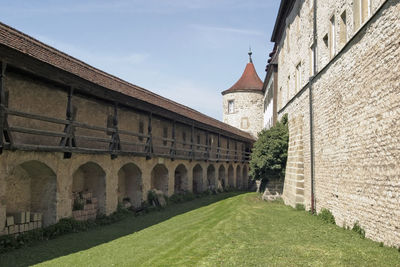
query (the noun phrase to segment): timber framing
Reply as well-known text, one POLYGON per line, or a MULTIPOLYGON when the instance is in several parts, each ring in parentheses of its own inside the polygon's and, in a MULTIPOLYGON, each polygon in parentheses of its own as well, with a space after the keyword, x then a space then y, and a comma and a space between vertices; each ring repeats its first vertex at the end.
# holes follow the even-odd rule
MULTIPOLYGON (((21 51, 8 42, 13 39, 7 38, 0 38, 0 58, 1 64, 0 87, 0 131, 2 135, 0 139, 0 154, 2 149, 55 152, 63 152, 66 159, 70 158, 73 153, 108 153, 113 159, 120 155, 136 155, 143 156, 149 159, 156 156, 178 159, 217 161, 221 159, 228 161, 235 161, 239 158, 244 161, 248 161, 250 152, 243 152, 237 155, 237 149, 230 151, 228 142, 243 142, 250 148, 254 140, 249 134, 167 99, 161 97, 144 89, 130 84, 94 68, 71 57, 69 63, 79 65, 75 68, 87 67, 95 77, 89 79, 84 75, 79 76, 75 71, 67 71, 65 66, 56 66, 39 58, 30 51, 21 51), (36 114, 7 107, 6 98, 7 88, 4 88, 4 76, 9 72, 20 74, 45 83, 50 84, 67 93, 68 99, 64 119, 53 118, 42 114, 36 114), (75 96, 87 98, 93 101, 113 106, 114 111, 107 124, 102 127, 76 121, 76 111, 72 103, 75 96), (118 108, 126 108, 148 116, 148 130, 146 134, 137 132, 122 130, 118 128, 118 108), (60 132, 16 126, 9 127, 7 123, 7 116, 21 117, 26 119, 63 125, 64 130, 60 132), (13 143, 12 138, 12 133, 21 133, 31 135, 46 136, 59 138, 59 145, 49 145, 26 143, 13 143), (153 118, 158 118, 171 122, 172 128, 172 138, 154 136, 152 129, 153 118), (190 142, 181 142, 177 140, 176 133, 176 123, 192 128, 190 142), (78 140, 109 144, 107 149, 91 148, 80 146, 78 140), (202 131, 206 137, 205 145, 195 143, 194 132, 198 130, 202 131), (105 137, 77 134, 78 128, 104 133, 105 137), (213 155, 209 135, 218 136, 218 147, 213 155), (145 143, 129 141, 121 139, 120 135, 145 139, 145 143), (130 86, 131 91, 123 90, 116 90, 112 87, 119 83, 122 88, 130 86), (221 148, 220 137, 227 138, 227 149, 221 148), (154 139, 163 143, 169 143, 168 147, 156 145, 154 139), (176 144, 180 144, 191 149, 178 148, 176 144), (102 76, 99 82, 94 82, 97 76, 102 76), (103 85, 110 84, 109 88, 103 85), (132 146, 136 149, 127 149, 132 146)), ((21 41, 28 42, 33 48, 37 47, 49 53, 48 57, 56 56, 67 60, 69 56, 43 44, 34 39, 0 23, 0 37, 10 34, 21 41)))

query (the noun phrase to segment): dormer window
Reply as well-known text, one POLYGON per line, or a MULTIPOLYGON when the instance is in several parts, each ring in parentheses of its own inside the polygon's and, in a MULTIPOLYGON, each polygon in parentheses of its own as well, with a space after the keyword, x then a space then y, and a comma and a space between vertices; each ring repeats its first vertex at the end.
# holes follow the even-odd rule
POLYGON ((228 103, 228 113, 234 113, 234 100, 229 100, 228 103))

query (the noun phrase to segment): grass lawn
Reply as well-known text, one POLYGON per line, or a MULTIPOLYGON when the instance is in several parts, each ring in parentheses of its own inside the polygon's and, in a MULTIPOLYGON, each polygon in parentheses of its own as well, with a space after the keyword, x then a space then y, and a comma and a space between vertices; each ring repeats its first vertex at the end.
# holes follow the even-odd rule
POLYGON ((37 263, 44 266, 169 266, 173 265, 186 266, 293 266, 297 265, 328 266, 400 266, 400 253, 395 249, 379 246, 379 244, 362 238, 355 233, 333 225, 329 225, 303 211, 298 211, 278 203, 268 203, 260 200, 255 193, 242 194, 232 193, 226 193, 168 207, 164 210, 137 217, 130 217, 118 223, 81 233, 71 234, 46 242, 41 242, 31 247, 0 255, 0 266, 29 265, 37 263))

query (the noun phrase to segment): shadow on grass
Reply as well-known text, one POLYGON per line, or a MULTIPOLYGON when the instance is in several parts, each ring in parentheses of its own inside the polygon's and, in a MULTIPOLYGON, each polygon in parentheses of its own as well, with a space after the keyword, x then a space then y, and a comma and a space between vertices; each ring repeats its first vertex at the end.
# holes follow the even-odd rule
POLYGON ((230 192, 216 195, 205 196, 188 202, 171 205, 162 210, 135 217, 133 214, 119 222, 109 225, 95 228, 82 232, 64 235, 52 240, 36 242, 31 247, 26 247, 3 254, 0 254, 0 266, 28 266, 32 265, 77 252, 105 243, 141 230, 169 219, 173 217, 211 204, 243 193, 245 192, 230 192))

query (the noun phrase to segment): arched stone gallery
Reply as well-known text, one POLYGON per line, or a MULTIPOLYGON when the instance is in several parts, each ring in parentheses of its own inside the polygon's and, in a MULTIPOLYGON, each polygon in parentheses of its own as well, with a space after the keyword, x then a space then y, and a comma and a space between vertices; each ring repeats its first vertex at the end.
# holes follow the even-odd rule
POLYGON ((164 192, 164 194, 168 195, 168 170, 164 164, 157 164, 153 169, 151 173, 151 188, 154 189, 160 190, 164 192))
POLYGON ((43 225, 46 226, 55 223, 57 214, 56 210, 57 204, 56 199, 57 180, 56 175, 50 167, 39 161, 28 161, 15 167, 10 175, 6 179, 6 193, 5 197, 6 211, 7 214, 15 214, 23 212, 41 213, 42 215, 43 225))
POLYGON ((186 167, 182 164, 179 164, 175 170, 174 177, 174 193, 181 193, 188 190, 188 172, 186 167))
POLYGON ((193 169, 193 193, 199 193, 203 191, 203 169, 198 163, 193 169))
POLYGON ((142 174, 140 170, 136 165, 132 163, 128 163, 121 168, 118 173, 118 202, 128 201, 135 207, 140 207, 142 200, 142 174))
POLYGON ((96 163, 92 162, 87 163, 82 165, 74 172, 73 176, 72 191, 73 199, 72 204, 75 205, 78 198, 82 198, 85 200, 89 200, 99 204, 97 204, 97 211, 102 214, 106 213, 105 205, 106 201, 106 174, 102 167, 96 163))

